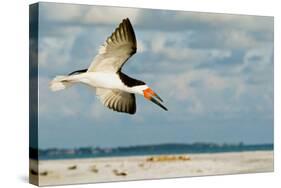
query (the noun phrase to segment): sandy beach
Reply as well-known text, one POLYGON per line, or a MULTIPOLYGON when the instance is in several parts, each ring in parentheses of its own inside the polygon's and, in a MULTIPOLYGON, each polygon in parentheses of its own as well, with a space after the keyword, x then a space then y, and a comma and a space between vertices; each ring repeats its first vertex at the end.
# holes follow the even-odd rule
POLYGON ((200 176, 211 175, 247 173, 264 172, 273 172, 273 151, 257 151, 255 152, 235 152, 227 153, 205 154, 192 154, 170 155, 146 156, 120 157, 97 158, 83 159, 55 160, 44 160, 39 162, 39 173, 36 169, 36 161, 31 160, 31 170, 32 172, 30 176, 31 180, 39 176, 39 185, 54 185, 69 184, 120 181, 146 179, 200 176))

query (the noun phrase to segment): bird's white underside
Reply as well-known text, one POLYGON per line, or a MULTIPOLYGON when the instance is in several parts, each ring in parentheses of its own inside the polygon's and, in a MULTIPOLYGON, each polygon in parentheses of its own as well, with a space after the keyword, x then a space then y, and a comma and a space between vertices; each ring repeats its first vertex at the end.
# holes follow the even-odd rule
POLYGON ((143 90, 147 89, 148 87, 147 85, 143 85, 131 87, 126 86, 120 79, 118 75, 118 74, 110 72, 87 72, 82 74, 67 76, 68 77, 60 76, 55 78, 58 78, 53 80, 58 81, 65 81, 72 84, 77 83, 82 83, 94 88, 98 88, 109 89, 125 91, 125 92, 143 95, 143 90))

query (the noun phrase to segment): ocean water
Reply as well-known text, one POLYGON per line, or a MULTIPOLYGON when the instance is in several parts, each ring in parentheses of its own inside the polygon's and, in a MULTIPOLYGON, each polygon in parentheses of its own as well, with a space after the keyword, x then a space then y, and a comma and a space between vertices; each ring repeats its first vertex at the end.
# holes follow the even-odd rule
POLYGON ((135 146, 121 147, 111 148, 89 147, 84 147, 72 149, 63 149, 53 148, 41 150, 31 149, 30 154, 31 152, 30 158, 37 158, 32 153, 37 153, 40 160, 61 159, 82 158, 108 157, 129 156, 156 155, 167 154, 181 154, 185 153, 189 154, 196 153, 209 153, 232 152, 257 151, 262 151, 273 150, 274 147, 273 144, 246 145, 242 143, 236 144, 223 144, 201 143, 195 143, 191 144, 165 144, 151 145, 135 146))

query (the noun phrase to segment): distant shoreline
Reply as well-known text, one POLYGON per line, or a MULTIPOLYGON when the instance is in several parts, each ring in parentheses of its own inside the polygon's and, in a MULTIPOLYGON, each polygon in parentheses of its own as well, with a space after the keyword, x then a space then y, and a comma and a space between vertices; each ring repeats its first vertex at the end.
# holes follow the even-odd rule
POLYGON ((154 155, 185 154, 183 153, 194 154, 201 154, 224 153, 235 152, 258 151, 274 151, 274 145, 272 144, 246 145, 242 143, 236 144, 224 144, 202 143, 196 143, 192 144, 167 144, 147 145, 137 146, 119 147, 111 148, 89 147, 84 147, 73 149, 60 149, 54 148, 50 149, 42 150, 31 149, 31 158, 36 159, 36 157, 32 157, 32 152, 38 155, 39 160, 64 159, 71 159, 95 158, 116 157, 139 156, 154 155))
POLYGON ((128 158, 133 157, 131 158, 137 157, 154 156, 171 155, 182 155, 186 154, 187 155, 200 155, 222 154, 242 153, 253 152, 268 152, 275 151, 272 149, 267 149, 263 150, 253 150, 235 151, 229 151, 215 152, 211 152, 193 153, 175 153, 157 154, 145 154, 121 156, 97 156, 79 157, 60 158, 43 159, 39 159, 40 161, 44 161, 61 160, 79 160, 96 159, 113 158, 124 158, 124 157, 128 158))

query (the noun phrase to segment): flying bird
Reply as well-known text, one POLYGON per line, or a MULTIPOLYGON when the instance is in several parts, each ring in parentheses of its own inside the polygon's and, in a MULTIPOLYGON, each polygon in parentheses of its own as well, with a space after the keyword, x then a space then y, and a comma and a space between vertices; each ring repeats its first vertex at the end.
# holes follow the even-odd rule
POLYGON ((135 114, 136 108, 135 93, 143 96, 148 100, 156 104, 167 111, 167 108, 161 104, 162 100, 151 88, 147 86, 145 82, 132 78, 122 72, 122 68, 129 58, 137 52, 137 43, 134 31, 129 19, 125 18, 119 25, 111 35, 99 49, 98 54, 96 55, 88 69, 79 70, 72 72, 66 76, 57 76, 50 82, 49 86, 52 91, 58 91, 69 87, 77 83, 82 83, 87 85, 96 89, 96 94, 104 106, 115 111, 131 114, 135 114))

